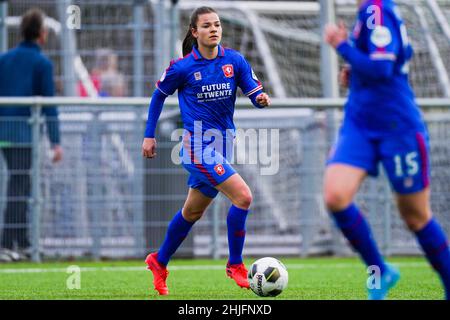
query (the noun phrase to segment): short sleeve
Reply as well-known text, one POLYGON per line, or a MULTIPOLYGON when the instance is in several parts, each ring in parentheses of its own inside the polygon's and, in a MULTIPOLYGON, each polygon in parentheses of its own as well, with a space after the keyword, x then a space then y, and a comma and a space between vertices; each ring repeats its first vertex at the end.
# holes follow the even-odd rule
POLYGON ((366 17, 364 25, 367 30, 367 36, 366 38, 368 51, 369 55, 372 60, 383 60, 396 61, 399 50, 400 49, 401 41, 399 37, 398 27, 394 17, 387 12, 381 10, 380 13, 381 17, 377 20, 375 20, 370 17, 366 17))
POLYGON ((183 79, 182 78, 181 70, 177 64, 175 64, 175 61, 171 61, 170 65, 164 72, 159 81, 157 81, 155 85, 157 89, 159 89, 164 95, 168 96, 173 94, 182 84, 183 79))
POLYGON ((239 66, 238 85, 242 90, 243 93, 247 96, 249 96, 260 90, 263 88, 261 83, 252 69, 250 65, 247 61, 243 56, 239 55, 239 60, 238 64, 239 66))

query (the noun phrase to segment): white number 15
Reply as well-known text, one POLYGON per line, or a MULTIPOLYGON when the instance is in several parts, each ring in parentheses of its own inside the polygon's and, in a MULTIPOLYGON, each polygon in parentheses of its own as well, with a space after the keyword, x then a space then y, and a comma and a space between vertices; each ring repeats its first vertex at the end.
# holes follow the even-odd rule
POLYGON ((406 164, 406 173, 408 176, 412 176, 418 173, 419 169, 419 165, 417 160, 418 154, 417 152, 412 152, 405 155, 404 154, 404 159, 402 159, 402 155, 396 155, 394 158, 395 166, 395 170, 396 176, 401 177, 405 176, 404 168, 403 164, 406 164))

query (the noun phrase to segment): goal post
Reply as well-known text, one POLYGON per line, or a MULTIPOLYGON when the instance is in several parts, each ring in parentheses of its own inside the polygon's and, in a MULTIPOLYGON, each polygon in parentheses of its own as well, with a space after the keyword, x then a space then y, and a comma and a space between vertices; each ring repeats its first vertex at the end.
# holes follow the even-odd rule
MULTIPOLYGON (((338 78, 338 62, 336 54, 331 46, 322 41, 321 46, 321 78, 323 90, 323 97, 328 98, 335 98, 339 97, 338 78)), ((320 22, 322 34, 324 33, 325 28, 327 24, 336 23, 335 14, 335 7, 334 0, 320 0, 320 22)))

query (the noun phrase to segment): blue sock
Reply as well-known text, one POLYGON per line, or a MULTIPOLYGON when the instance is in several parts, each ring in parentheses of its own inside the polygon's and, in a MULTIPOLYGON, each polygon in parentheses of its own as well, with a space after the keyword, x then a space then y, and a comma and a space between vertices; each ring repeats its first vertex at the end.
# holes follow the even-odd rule
POLYGON ((227 218, 228 235, 229 255, 229 265, 238 264, 243 263, 242 254, 245 239, 245 235, 246 231, 245 226, 246 220, 249 210, 244 210, 232 205, 229 211, 227 218))
POLYGON ((182 215, 181 209, 173 218, 168 227, 165 239, 163 243, 158 252, 158 262, 164 265, 167 265, 171 257, 175 252, 187 236, 190 230, 194 223, 186 221, 182 215))
POLYGON ((443 284, 445 288, 446 298, 450 300, 450 252, 447 238, 443 230, 437 221, 433 218, 422 230, 416 232, 416 236, 427 258, 430 263, 440 276, 443 284))
POLYGON ((337 225, 341 230, 346 238, 351 243, 353 247, 360 255, 367 266, 375 265, 379 267, 381 273, 384 273, 386 266, 374 240, 369 226, 366 220, 355 205, 351 204, 348 208, 338 212, 334 212, 332 215, 337 225))

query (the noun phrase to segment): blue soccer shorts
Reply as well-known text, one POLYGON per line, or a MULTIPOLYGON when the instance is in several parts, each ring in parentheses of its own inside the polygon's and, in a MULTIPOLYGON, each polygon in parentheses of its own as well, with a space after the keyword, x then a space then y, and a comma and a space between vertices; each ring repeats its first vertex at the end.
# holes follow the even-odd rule
POLYGON ((196 140, 193 135, 188 132, 183 136, 182 146, 180 152, 181 162, 183 166, 189 173, 187 184, 190 188, 197 189, 210 198, 215 198, 219 192, 215 187, 226 180, 236 172, 229 162, 232 156, 233 140, 224 138, 220 146, 216 143, 206 143, 201 141, 201 139, 196 140))
POLYGON ((337 141, 331 150, 328 158, 327 165, 340 163, 350 165, 364 170, 370 175, 375 177, 378 176, 378 166, 381 161, 389 180, 392 188, 399 194, 409 194, 421 191, 429 186, 430 180, 429 145, 428 133, 424 130, 420 130, 388 135, 378 135, 372 134, 359 127, 351 121, 345 121, 340 130, 337 141))

